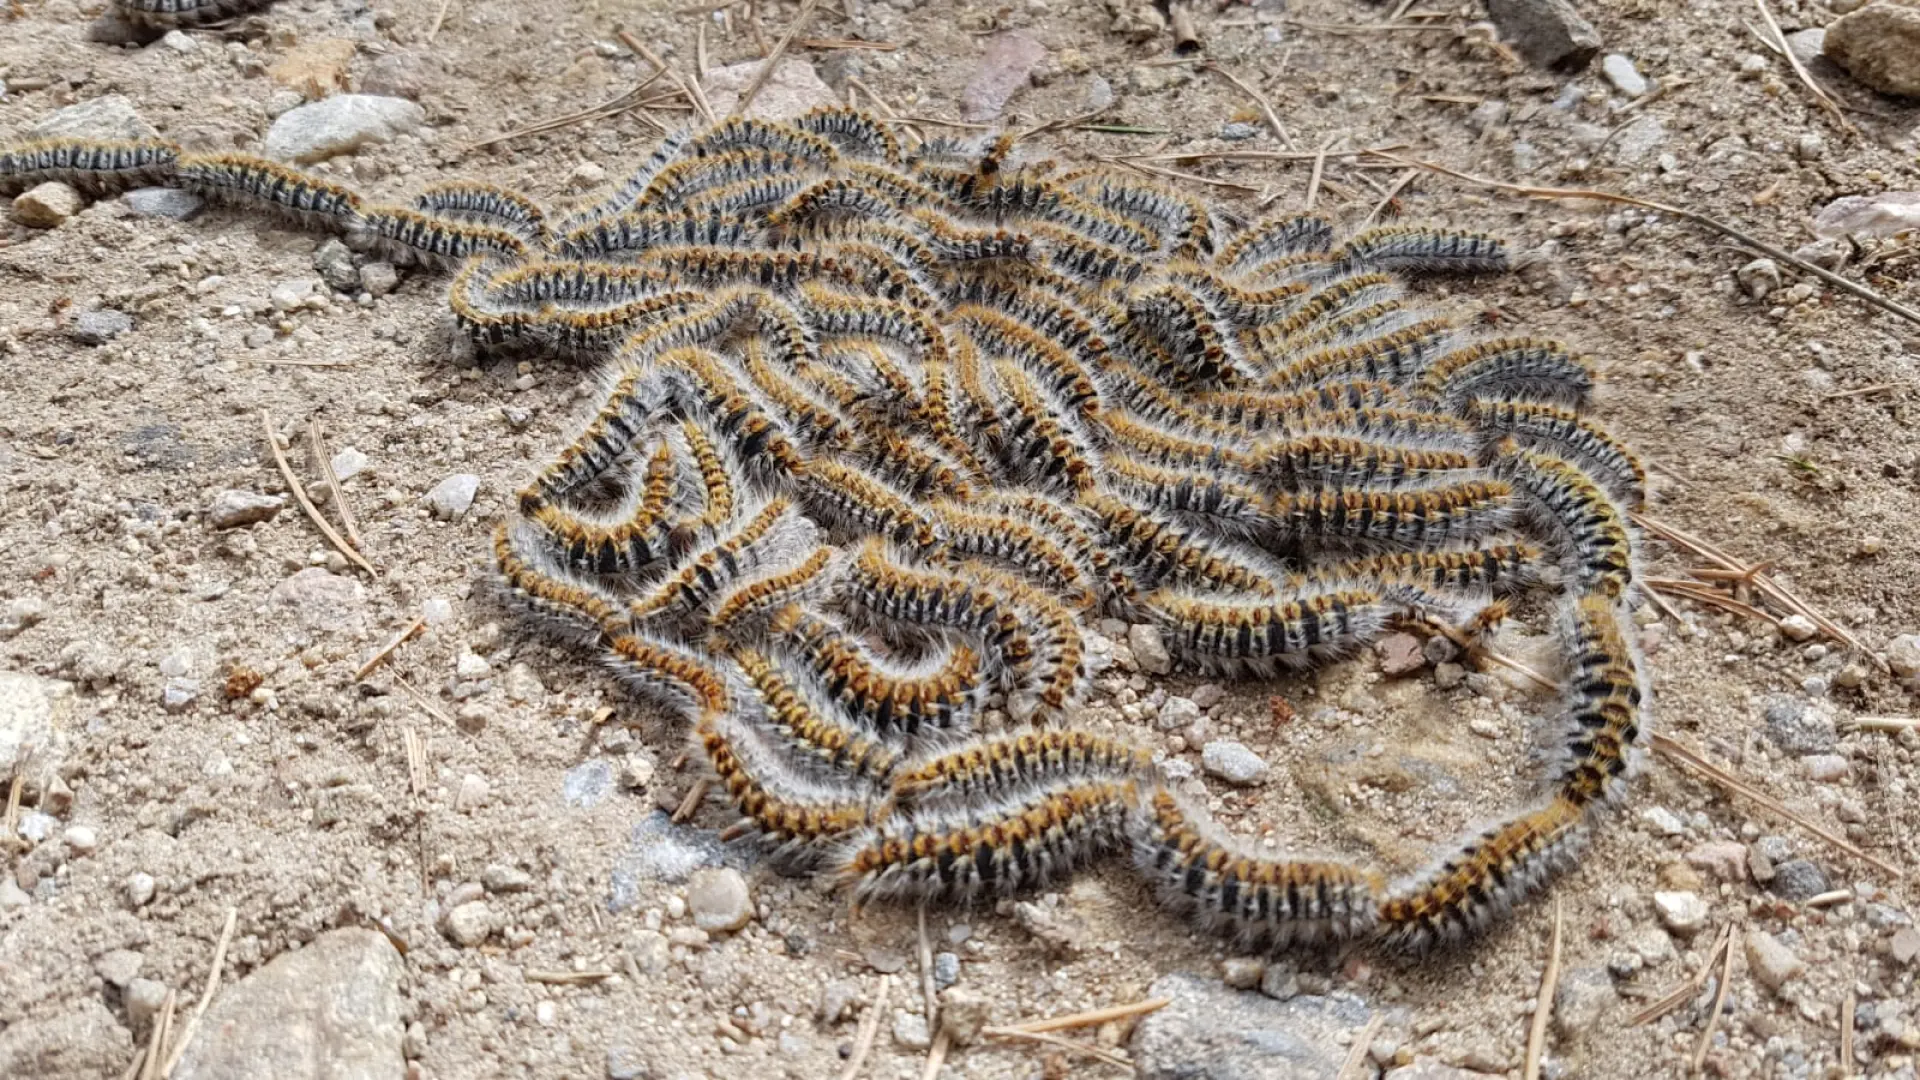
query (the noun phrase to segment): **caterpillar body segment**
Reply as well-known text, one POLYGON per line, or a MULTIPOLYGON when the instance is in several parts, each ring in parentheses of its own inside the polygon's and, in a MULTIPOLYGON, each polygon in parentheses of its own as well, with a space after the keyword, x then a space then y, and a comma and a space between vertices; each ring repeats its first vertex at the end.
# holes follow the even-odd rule
POLYGON ((1508 913, 1512 907, 1541 889, 1551 877, 1569 867, 1588 838, 1588 821, 1580 806, 1563 797, 1554 797, 1545 804, 1480 833, 1427 872, 1397 885, 1378 909, 1377 931, 1389 947, 1415 952, 1455 943, 1508 913))
POLYGON ((94 190, 111 190, 167 182, 174 179, 180 151, 175 145, 161 140, 100 140, 66 137, 55 137, 10 144, 0 143, 0 194, 15 194, 44 182, 59 181, 94 190))
POLYGON ((1155 790, 1131 823, 1130 834, 1135 864, 1168 905, 1212 931, 1231 938, 1244 947, 1279 950, 1298 945, 1312 946, 1367 937, 1374 926, 1384 887, 1376 874, 1332 860, 1281 860, 1253 854, 1229 838, 1184 799, 1167 790, 1155 790))

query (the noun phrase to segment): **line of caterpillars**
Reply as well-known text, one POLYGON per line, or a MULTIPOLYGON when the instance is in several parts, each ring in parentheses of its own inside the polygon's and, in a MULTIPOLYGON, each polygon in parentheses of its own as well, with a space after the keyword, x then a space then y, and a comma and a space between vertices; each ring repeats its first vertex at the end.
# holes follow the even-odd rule
POLYGON ((1253 946, 1362 940, 1419 948, 1475 931, 1562 869, 1626 784, 1647 719, 1646 680, 1622 621, 1634 594, 1634 537, 1626 521, 1646 486, 1634 456, 1585 413, 1594 380, 1588 361, 1551 340, 1485 337, 1409 301, 1396 275, 1501 271, 1509 260, 1500 240, 1451 230, 1390 224, 1346 238, 1308 214, 1248 222, 1173 189, 1105 171, 1014 161, 1012 138, 905 145, 878 118, 827 108, 784 123, 737 119, 670 137, 604 200, 557 221, 521 194, 481 183, 442 183, 405 206, 378 206, 330 180, 245 154, 191 154, 164 142, 45 141, 0 147, 0 191, 54 178, 97 189, 160 183, 282 216, 403 264, 451 268, 453 318, 481 348, 580 357, 601 366, 603 395, 581 433, 530 480, 493 542, 503 593, 543 633, 598 652, 631 690, 686 720, 740 822, 733 829, 846 884, 858 900, 969 898, 1044 884, 1103 853, 1126 851, 1172 906, 1253 946), (1084 625, 1098 612, 1157 625, 1175 661, 1192 670, 1261 677, 1347 655, 1407 617, 1487 625, 1525 590, 1554 591, 1568 663, 1552 761, 1537 802, 1476 834, 1432 868, 1397 881, 1343 860, 1274 858, 1230 837, 1162 779, 1150 753, 1070 724, 1086 689, 1084 625), (985 737, 975 727, 998 704, 1032 729, 985 737))

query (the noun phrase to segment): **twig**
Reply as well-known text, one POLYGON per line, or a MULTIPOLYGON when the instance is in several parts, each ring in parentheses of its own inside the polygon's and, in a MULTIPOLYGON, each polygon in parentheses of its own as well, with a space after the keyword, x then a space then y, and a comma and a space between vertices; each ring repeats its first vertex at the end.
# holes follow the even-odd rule
POLYGON ((1678 217, 1726 236, 1760 253, 1789 264, 1900 318, 1920 325, 1920 312, 1897 303, 1866 287, 1855 283, 1707 215, 1667 204, 1606 191, 1520 185, 1477 176, 1434 163, 1384 152, 1379 156, 1404 164, 1448 175, 1465 182, 1537 199, 1583 199, 1635 206, 1678 217))
POLYGON ((615 973, 610 968, 584 971, 544 971, 532 970, 525 972, 524 978, 530 982, 552 985, 587 985, 597 983, 613 977, 615 973))
POLYGON ((139 1075, 139 1080, 161 1080, 162 1073, 160 1067, 162 1056, 165 1052, 177 1004, 177 990, 169 989, 164 999, 161 1010, 155 1018, 139 1075))
POLYGON ((1854 1048, 1854 1032, 1857 1003, 1854 989, 1849 987, 1843 1002, 1840 1017, 1840 1065, 1842 1080, 1851 1080, 1854 1074, 1855 1057, 1854 1048))
POLYGON ((1835 847, 1864 861, 1895 878, 1905 878, 1904 872, 1891 864, 1862 850, 1842 837, 1795 813, 1773 798, 1715 765, 1693 750, 1665 735, 1655 733, 1650 737, 1653 748, 1733 792, 1740 794, 1824 840, 1835 847))
POLYGON ((703 82, 707 79, 709 69, 707 43, 707 20, 702 19, 697 21, 695 48, 694 71, 696 80, 703 82))
POLYGON ((985 1028, 982 1034, 988 1037, 1030 1041, 1049 1045, 1069 1052, 1091 1057, 1130 1071, 1133 1064, 1130 1059, 1104 1049, 1080 1043, 1045 1032, 1035 1032, 1006 1028, 985 1028))
POLYGON ((710 125, 717 121, 709 103, 697 82, 690 82, 676 71, 671 70, 657 54, 629 31, 622 29, 615 36, 631 51, 651 64, 674 84, 701 115, 703 120, 710 125))
POLYGON ((369 658, 355 674, 354 681, 358 682, 363 680, 374 670, 387 660, 398 647, 410 640, 424 630, 426 625, 423 619, 418 619, 400 632, 378 651, 369 658))
POLYGON ((11 843, 17 835, 17 827, 19 810, 25 777, 25 769, 19 766, 10 783, 4 816, 3 826, 0 830, 0 840, 11 843))
POLYGON ((441 28, 452 4, 452 0, 441 0, 426 38, 428 45, 433 42, 441 28))
POLYGON ((396 683, 423 708, 426 712, 442 725, 452 726, 453 722, 429 697, 415 687, 406 679, 396 673, 394 677, 396 683))
POLYGON ((1665 593, 1719 607, 1742 616, 1778 625, 1779 619, 1764 611, 1742 602, 1706 584, 1683 579, 1649 578, 1643 581, 1649 590, 1665 593))
POLYGON ((1724 569, 1735 571, 1755 589, 1791 612, 1804 616, 1829 637, 1863 653, 1867 652, 1865 645, 1849 632, 1802 601, 1793 593, 1753 567, 1744 565, 1716 547, 1678 528, 1640 513, 1632 513, 1631 517, 1635 524, 1691 552, 1717 563, 1724 569))
POLYGON ((1114 107, 1110 104, 1100 108, 1076 115, 1049 120, 1019 133, 1016 141, 1023 141, 1046 132, 1079 126, 1108 112, 1114 107))
POLYGON ((192 1015, 158 1075, 163 1079, 171 1076, 196 1032, 218 988, 228 948, 237 925, 237 908, 230 906, 227 910, 223 928, 215 949, 204 989, 192 1015))
POLYGON ((882 975, 874 1004, 862 1019, 858 1031, 853 1052, 840 1076, 840 1080, 855 1080, 863 1068, 866 1060, 871 1051, 879 1029, 882 1014, 885 1010, 892 987, 892 975, 882 975))
POLYGON ((469 144, 462 149, 468 152, 525 136, 557 130, 579 123, 618 115, 622 113, 669 103, 680 91, 648 98, 641 96, 652 84, 668 74, 664 69, 657 69, 640 83, 603 104, 584 110, 541 121, 469 144))
POLYGON ((1123 157, 1110 155, 1095 155, 1095 159, 1129 168, 1150 175, 1166 179, 1180 180, 1232 190, 1251 195, 1262 195, 1264 191, 1248 185, 1150 165, 1123 157))
POLYGON ((1443 31, 1459 33, 1455 26, 1434 26, 1418 23, 1406 23, 1394 22, 1369 24, 1316 22, 1293 20, 1283 20, 1283 25, 1301 29, 1331 33, 1354 34, 1369 34, 1383 32, 1443 31))
POLYGON ((1628 1022, 1628 1027, 1637 1027, 1653 1021, 1681 1006, 1693 996, 1705 982, 1722 947, 1728 947, 1733 926, 1729 923, 1723 926, 1698 970, 1685 981, 1633 1016, 1628 1022))
POLYGON ((1390 205, 1418 174, 1418 170, 1409 169, 1404 171, 1361 222, 1358 228, 1365 229, 1375 221, 1386 207, 1390 205))
POLYGON ((1354 1041, 1346 1057, 1336 1074, 1335 1080, 1357 1080, 1370 1074, 1364 1068, 1365 1059, 1372 1042, 1386 1019, 1384 1011, 1376 1011, 1354 1041))
POLYGON ((1264 94, 1216 62, 1209 61, 1201 65, 1201 69, 1219 75, 1253 99, 1260 109, 1267 122, 1281 142, 1290 150, 1298 149, 1269 98, 1264 94))
MULTIPOLYGON (((1206 151, 1172 152, 1135 156, 1132 160, 1150 162, 1191 163, 1207 161, 1276 161, 1287 162, 1310 161, 1322 156, 1321 151, 1210 150, 1206 151)), ((1385 146, 1326 152, 1325 156, 1330 160, 1335 160, 1374 156, 1386 156, 1397 150, 1405 149, 1405 144, 1390 144, 1385 146)), ((1365 163, 1355 163, 1356 167, 1398 168, 1402 166, 1386 164, 1376 166, 1365 163)))
POLYGON ((1825 89, 1816 83, 1786 42, 1785 36, 1764 0, 1753 0, 1771 32, 1779 42, 1782 52, 1796 76, 1814 96, 1823 109, 1827 111, 1844 130, 1851 135, 1858 135, 1857 129, 1845 117, 1838 105, 1825 89))
POLYGON ((1888 717, 1864 716, 1841 720, 1839 727, 1843 730, 1862 731, 1895 732, 1920 728, 1920 720, 1912 717, 1888 717))
POLYGON ((335 548, 346 558, 372 576, 377 576, 375 569, 330 526, 311 501, 279 446, 270 413, 262 410, 263 429, 269 450, 282 476, 305 513, 335 548))
POLYGON ((1324 175, 1327 152, 1341 136, 1335 135, 1322 144, 1313 161, 1303 210, 1312 211, 1316 205, 1318 192, 1324 175))
POLYGON ((918 958, 920 963, 925 1013, 929 1031, 938 1032, 937 1015, 937 996, 932 968, 933 962, 932 950, 926 927, 926 906, 923 902, 918 908, 918 958))
POLYGON ((1019 1032, 1031 1034, 1058 1031, 1100 1024, 1156 1011, 1170 1004, 1170 998, 1153 998, 1125 1005, 1113 1006, 1018 1024, 984 1029, 989 1032, 1019 1032))
POLYGON ((857 50, 887 52, 897 51, 900 47, 897 43, 887 42, 874 42, 857 39, 836 38, 832 39, 810 38, 797 38, 794 43, 794 47, 819 50, 857 50))
POLYGON ((932 1043, 922 1073, 922 1080, 935 1080, 947 1056, 951 1043, 951 1035, 946 1031, 941 1029, 932 1043))
POLYGON ((745 115, 749 106, 773 73, 775 68, 796 37, 798 33, 811 18, 818 4, 818 0, 804 0, 795 19, 777 42, 771 52, 756 72, 754 77, 740 96, 730 115, 737 117, 745 115))
POLYGON ((319 469, 339 510, 348 541, 357 549, 365 546, 359 533, 355 519, 327 453, 318 414, 310 418, 308 432, 312 451, 319 469))
POLYGON ((1697 1074, 1701 1069, 1729 993, 1731 973, 1735 951, 1730 933, 1726 946, 1719 980, 1711 1010, 1704 1024, 1690 1062, 1690 1072, 1697 1074))
POLYGON ((1804 908, 1821 909, 1843 903, 1851 902, 1854 898, 1854 893, 1848 889, 1837 889, 1815 895, 1802 902, 1804 908))
POLYGON ((1564 913, 1560 898, 1556 896, 1554 908, 1554 919, 1548 955, 1528 1036, 1523 1073, 1524 1080, 1538 1080, 1545 1043, 1546 1030, 1552 1011, 1560 972, 1563 932, 1564 913))

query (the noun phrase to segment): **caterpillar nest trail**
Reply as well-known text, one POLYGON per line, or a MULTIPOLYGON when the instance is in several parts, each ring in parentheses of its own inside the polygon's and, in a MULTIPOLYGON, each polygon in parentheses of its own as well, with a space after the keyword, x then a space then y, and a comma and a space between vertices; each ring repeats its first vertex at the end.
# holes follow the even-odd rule
MULTIPOLYGON (((1418 949, 1472 933, 1546 885, 1621 797, 1648 728, 1646 676, 1626 619, 1637 559, 1628 516, 1645 490, 1641 465, 1586 412, 1594 377, 1587 360, 1555 341, 1480 337, 1412 301, 1396 275, 1492 272, 1510 261, 1495 237, 1397 224, 1345 237, 1312 215, 1247 222, 1185 194, 1122 174, 1017 163, 1011 138, 905 146, 875 117, 832 108, 783 123, 738 119, 669 137, 606 201, 559 219, 513 191, 459 181, 385 207, 330 181, 245 155, 66 140, 0 147, 0 190, 57 178, 100 188, 158 182, 278 215, 401 263, 452 268, 452 317, 480 348, 579 358, 600 366, 601 397, 576 438, 533 474, 493 540, 501 590, 534 632, 595 652, 630 691, 683 720, 738 817, 729 835, 757 835, 783 859, 839 881, 857 901, 968 900, 1055 881, 1100 858, 1130 862, 1174 910, 1246 943, 1273 948, 1343 940, 1418 949), (1073 724, 1086 684, 1084 627, 1103 614, 1157 626, 1182 667, 1259 678, 1348 655, 1415 616, 1486 626, 1526 591, 1557 605, 1566 675, 1536 796, 1404 879, 1336 859, 1279 857, 1235 840, 1163 780, 1149 752, 1073 724), (1030 731, 984 736, 979 715, 996 695, 1030 731)), ((168 3, 142 9, 177 18, 228 5, 168 3)))

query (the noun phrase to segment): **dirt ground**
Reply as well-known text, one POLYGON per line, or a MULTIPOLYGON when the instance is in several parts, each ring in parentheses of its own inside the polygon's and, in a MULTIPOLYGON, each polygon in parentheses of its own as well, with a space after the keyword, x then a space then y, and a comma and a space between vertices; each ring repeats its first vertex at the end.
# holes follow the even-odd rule
MULTIPOLYGON (((43 1058, 46 1078, 120 1075, 148 1032, 100 958, 137 951, 142 976, 195 996, 229 907, 238 911, 228 982, 332 927, 384 925, 409 945, 404 1003, 411 1069, 432 1077, 836 1076, 885 971, 898 972, 866 1075, 920 1076, 911 1016, 923 1012, 913 915, 871 910, 748 864, 757 916, 741 933, 705 940, 689 920, 672 853, 711 854, 718 806, 663 839, 656 808, 684 792, 680 740, 582 658, 532 642, 484 599, 487 536, 524 478, 574 431, 590 372, 474 361, 449 345, 440 277, 417 273, 368 303, 325 288, 280 311, 275 288, 314 281, 317 239, 244 214, 213 210, 187 222, 136 216, 109 198, 52 231, 8 225, 0 244, 0 590, 17 623, 0 630, 0 668, 67 682, 60 745, 27 771, 8 868, 30 903, 0 910, 0 1038, 83 1039, 43 1058), (343 484, 376 575, 341 566, 297 507, 249 528, 214 530, 204 513, 221 491, 285 493, 262 434, 263 413, 292 441, 291 464, 313 484, 304 423, 319 417, 329 448, 364 452, 367 469, 343 484), (485 876, 499 929, 477 948, 457 945, 437 925, 449 897, 485 876), (456 472, 482 478, 470 512, 440 521, 422 496, 456 472), (132 331, 96 347, 71 334, 77 313, 104 306, 134 315, 132 331), (355 672, 380 645, 425 613, 435 622, 360 684, 355 672), (287 582, 311 566, 336 573, 318 597, 287 582), (425 790, 410 792, 408 738, 423 743, 425 790), (529 974, 611 971, 562 986, 529 974), (128 898, 135 874, 154 879, 149 903, 128 898), (822 1017, 821 999, 851 994, 845 1015, 822 1017)), ((1523 200, 1420 174, 1397 193, 1400 214, 1501 232, 1544 257, 1523 275, 1432 290, 1435 303, 1581 344, 1606 376, 1600 415, 1655 464, 1654 516, 1756 562, 1877 651, 1920 626, 1920 437, 1913 431, 1920 328, 1796 275, 1758 303, 1734 279, 1754 254, 1701 228, 1625 207, 1523 200)), ((1656 758, 1578 871, 1482 940, 1416 962, 1365 955, 1284 957, 1267 981, 1362 998, 1385 1018, 1358 1076, 1420 1058, 1517 1077, 1556 905, 1564 905, 1564 967, 1580 991, 1549 1035, 1549 1076, 1681 1075, 1710 1008, 1696 1001, 1638 1028, 1631 1016, 1701 968, 1720 926, 1769 932, 1808 966, 1776 992, 1737 946, 1729 1004, 1705 1059, 1722 1076, 1838 1076, 1842 1004, 1856 1008, 1856 1070, 1912 1078, 1920 1034, 1909 933, 1916 888, 1656 758), (1734 864, 1730 881, 1683 858, 1716 842, 1809 859, 1844 897, 1796 903, 1734 864), (1696 893, 1710 908, 1697 933, 1663 927, 1654 893, 1696 893)), ((1488 46, 1475 4, 1417 3, 1422 29, 1375 29, 1394 9, 1335 0, 1203 10, 1197 23, 1212 58, 1268 92, 1297 148, 1390 146, 1487 177, 1616 190, 1694 208, 1791 251, 1811 240, 1810 217, 1837 196, 1920 187, 1920 111, 1824 72, 1860 133, 1843 133, 1761 42, 1748 1, 1582 3, 1606 40, 1660 88, 1632 103, 1601 76, 1541 73, 1488 46)), ((415 57, 427 127, 321 167, 366 192, 395 199, 445 174, 484 177, 561 208, 644 152, 648 128, 625 116, 468 151, 470 143, 612 98, 650 70, 614 39, 624 27, 690 71, 699 19, 662 3, 294 0, 273 5, 254 31, 132 49, 87 40, 98 4, 16 0, 0 18, 0 138, 73 101, 121 93, 164 135, 194 147, 256 148, 285 90, 263 72, 291 48, 329 37, 355 41, 352 79, 389 53, 415 57)), ((1211 795, 1216 813, 1243 833, 1410 866, 1519 797, 1543 700, 1496 674, 1440 689, 1431 670, 1389 681, 1371 655, 1306 680, 1231 688, 1196 730, 1156 731, 1157 694, 1191 695, 1202 680, 1110 673, 1089 712, 1197 767, 1202 739, 1238 738, 1272 766, 1273 783, 1211 795)), ((951 117, 994 32, 1022 31, 1049 53, 1003 119, 1011 127, 1082 114, 1112 93, 1104 122, 1150 133, 1050 132, 1039 139, 1055 156, 1284 148, 1230 82, 1166 59, 1172 43, 1138 12, 1071 0, 995 4, 846 1, 821 7, 809 34, 892 43, 893 52, 795 49, 836 82, 850 71, 903 114, 951 117)), ((1645 612, 1660 729, 1896 867, 1920 872, 1920 740, 1874 731, 1838 735, 1846 776, 1829 778, 1783 730, 1914 711, 1913 697, 1868 655, 1677 600, 1678 618, 1645 612)), ((1130 875, 1108 868, 1017 914, 1010 905, 930 915, 927 932, 1001 1024, 1135 1000, 1167 972, 1218 974, 1231 951, 1160 913, 1130 875)), ((1121 1075, 1116 1067, 999 1040, 951 1056, 946 1076, 1121 1075)), ((1331 156, 1316 194, 1322 210, 1357 222, 1403 175, 1331 156)), ((1299 204, 1311 160, 1172 165, 1299 204)), ((704 44, 714 67, 760 56, 739 8, 704 44)), ((1920 305, 1912 258, 1893 256, 1863 276, 1894 299, 1920 305)), ((1831 22, 1826 5, 1774 3, 1786 30, 1831 22)), ((1650 571, 1669 577, 1698 562, 1649 542, 1650 571)), ((798 5, 771 2, 757 16, 776 37, 798 5)), ((1537 617, 1508 629, 1508 651, 1527 656, 1537 617)), ((1085 1038, 1122 1046, 1123 1025, 1085 1038)))

